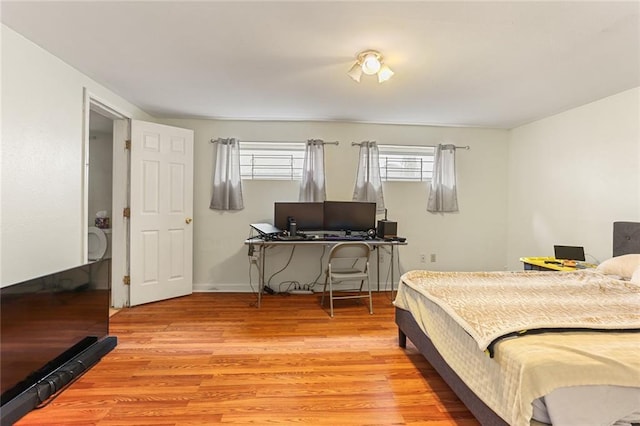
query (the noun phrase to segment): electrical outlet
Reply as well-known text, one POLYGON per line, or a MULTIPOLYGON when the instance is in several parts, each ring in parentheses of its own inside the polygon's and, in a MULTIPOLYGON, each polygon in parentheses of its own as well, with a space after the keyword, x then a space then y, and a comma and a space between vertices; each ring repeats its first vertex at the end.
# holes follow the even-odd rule
POLYGON ((421 254, 420 257, 420 263, 426 263, 426 256, 425 254, 421 254))
POLYGON ((435 261, 436 263, 436 254, 432 253, 430 256, 430 262, 434 263, 435 261))

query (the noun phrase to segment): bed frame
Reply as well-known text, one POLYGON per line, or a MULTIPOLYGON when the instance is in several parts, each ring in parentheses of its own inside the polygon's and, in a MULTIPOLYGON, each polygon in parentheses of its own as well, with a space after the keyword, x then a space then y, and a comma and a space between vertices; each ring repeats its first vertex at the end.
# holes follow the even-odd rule
POLYGON ((635 254, 640 253, 640 222, 614 222, 613 229, 613 257, 628 254, 635 254))
POLYGON ((395 321, 398 326, 399 342, 399 347, 406 348, 406 341, 408 337, 420 352, 451 388, 459 398, 483 426, 508 426, 508 424, 474 394, 459 377, 449 366, 434 346, 429 338, 425 335, 416 322, 410 312, 402 309, 396 308, 395 313, 395 321))
MULTIPOLYGON (((398 327, 399 347, 406 348, 407 337, 408 338, 451 388, 469 410, 483 426, 509 426, 506 422, 472 392, 444 360, 431 341, 424 333, 415 320, 410 312, 396 307, 395 314, 395 321, 398 327)), ((640 253, 640 222, 613 222, 613 256, 636 253, 640 253)))

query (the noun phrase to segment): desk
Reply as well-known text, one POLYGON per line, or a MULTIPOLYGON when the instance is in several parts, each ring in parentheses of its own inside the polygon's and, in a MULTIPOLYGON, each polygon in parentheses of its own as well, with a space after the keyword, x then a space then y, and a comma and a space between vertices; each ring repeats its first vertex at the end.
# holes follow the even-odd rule
POLYGON ((576 267, 568 266, 563 266, 562 264, 546 263, 544 262, 558 262, 558 260, 553 257, 523 257, 519 259, 524 264, 524 270, 556 271, 574 271, 578 269, 593 268, 597 266, 589 263, 581 262, 576 263, 581 266, 576 267))
MULTIPOLYGON (((244 244, 257 247, 259 251, 257 266, 259 271, 258 308, 261 306, 261 298, 265 285, 264 269, 266 261, 266 253, 268 248, 279 246, 290 246, 294 245, 313 246, 325 245, 331 247, 339 243, 348 242, 357 242, 352 240, 341 241, 333 240, 312 239, 302 240, 264 240, 258 237, 253 237, 244 241, 244 244)), ((378 248, 382 246, 389 246, 391 254, 390 266, 391 284, 391 290, 393 296, 394 264, 394 254, 396 246, 407 245, 407 242, 393 241, 387 241, 380 239, 375 239, 371 240, 361 240, 370 245, 376 252, 377 276, 377 289, 380 290, 380 254, 378 248)))

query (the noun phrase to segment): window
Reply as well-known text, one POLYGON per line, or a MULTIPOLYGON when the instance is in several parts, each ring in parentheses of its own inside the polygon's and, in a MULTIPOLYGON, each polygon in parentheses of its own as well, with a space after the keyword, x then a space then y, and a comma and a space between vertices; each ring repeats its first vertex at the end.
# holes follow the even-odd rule
POLYGON ((304 161, 305 143, 289 142, 240 142, 240 158, 241 178, 245 180, 300 180, 304 161))
POLYGON ((418 146, 394 145, 378 145, 381 179, 384 181, 426 181, 431 180, 432 176, 435 151, 435 147, 431 146, 422 147, 418 146))
MULTIPOLYGON (((297 142, 240 142, 240 157, 241 177, 245 180, 300 180, 304 161, 305 143, 297 142)), ((431 146, 426 147, 399 145, 378 145, 381 179, 385 181, 429 181, 432 176, 435 148, 431 146)))

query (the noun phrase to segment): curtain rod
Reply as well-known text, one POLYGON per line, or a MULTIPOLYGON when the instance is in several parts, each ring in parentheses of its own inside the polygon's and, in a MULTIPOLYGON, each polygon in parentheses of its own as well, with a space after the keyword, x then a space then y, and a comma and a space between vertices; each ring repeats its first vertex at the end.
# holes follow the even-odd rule
MULTIPOLYGON (((237 142, 256 143, 305 143, 308 141, 258 141, 244 140, 240 140, 237 142)), ((323 141, 321 142, 325 145, 339 145, 339 141, 323 141)), ((211 138, 210 143, 215 143, 219 142, 222 138, 215 138, 217 139, 212 139, 211 138)))
MULTIPOLYGON (((404 144, 400 144, 396 146, 406 147, 404 146, 417 147, 434 148, 437 146, 433 145, 420 145, 404 144)), ((367 143, 374 142, 376 141, 364 141, 362 142, 353 142, 352 141, 351 146, 362 146, 360 145, 367 143)), ((454 146, 455 149, 461 149, 470 150, 470 146, 468 145, 466 146, 454 146)), ((385 145, 389 145, 387 144, 382 144, 385 145)))

